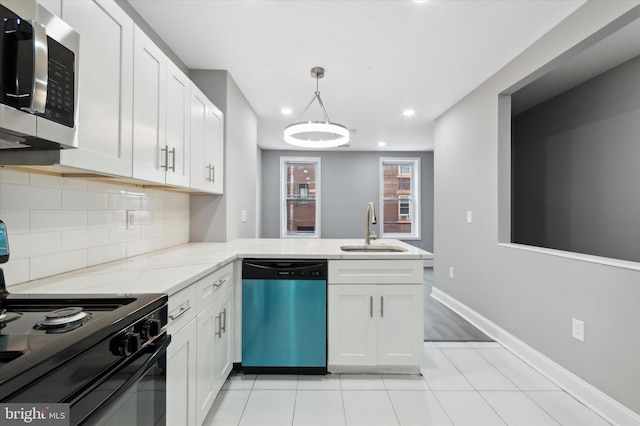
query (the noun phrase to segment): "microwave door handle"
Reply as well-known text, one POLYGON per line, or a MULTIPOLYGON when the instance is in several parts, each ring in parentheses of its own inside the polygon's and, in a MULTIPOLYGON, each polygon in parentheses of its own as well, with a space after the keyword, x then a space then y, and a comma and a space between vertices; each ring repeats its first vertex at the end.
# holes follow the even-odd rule
POLYGON ((48 45, 46 31, 44 26, 35 21, 30 21, 33 29, 34 74, 30 112, 44 113, 46 105, 48 85, 48 45))

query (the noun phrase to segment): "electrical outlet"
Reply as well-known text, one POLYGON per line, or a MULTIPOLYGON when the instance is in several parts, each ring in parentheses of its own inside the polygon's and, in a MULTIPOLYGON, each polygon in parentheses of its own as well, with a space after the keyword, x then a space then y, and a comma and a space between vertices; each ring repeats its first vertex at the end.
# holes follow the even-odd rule
POLYGON ((584 326, 584 322, 573 318, 572 321, 572 337, 582 342, 584 342, 584 335, 585 331, 584 326))
POLYGON ((127 230, 130 230, 135 229, 136 225, 135 214, 135 210, 127 210, 126 213, 126 226, 127 230))
POLYGON ((450 267, 449 270, 449 276, 452 280, 454 277, 454 267, 450 267))
POLYGON ((241 222, 243 223, 247 221, 247 211, 245 210, 241 210, 241 222))
POLYGON ((466 220, 468 224, 472 223, 472 211, 467 211, 466 216, 466 220))

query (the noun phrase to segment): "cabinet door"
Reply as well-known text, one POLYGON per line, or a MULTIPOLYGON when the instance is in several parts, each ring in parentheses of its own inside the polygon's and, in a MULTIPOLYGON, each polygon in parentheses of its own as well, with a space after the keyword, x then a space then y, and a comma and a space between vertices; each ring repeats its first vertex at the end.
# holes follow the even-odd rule
POLYGON ((196 405, 196 419, 198 425, 202 424, 212 405, 215 399, 217 391, 216 387, 216 375, 214 363, 215 361, 213 340, 218 329, 220 318, 215 308, 215 304, 212 303, 203 309, 197 317, 197 368, 196 405))
POLYGON ((165 124, 166 120, 165 114, 166 90, 166 65, 167 59, 163 52, 148 38, 140 28, 136 26, 134 32, 134 67, 133 146, 133 177, 153 182, 164 183, 168 157, 166 146, 165 124))
POLYGON ((80 33, 79 78, 81 88, 78 99, 78 127, 76 135, 79 149, 60 151, 60 161, 63 165, 120 176, 132 177, 132 131, 133 83, 133 21, 115 2, 92 0, 83 1, 65 0, 62 18, 80 33))
POLYGON ((421 285, 405 285, 394 284, 390 285, 378 285, 375 305, 378 312, 374 314, 381 316, 378 323, 377 344, 377 363, 381 365, 420 365, 422 361, 423 343, 423 289, 421 285))
POLYGON ((376 332, 378 317, 374 311, 374 298, 377 290, 374 285, 340 285, 328 285, 328 346, 329 352, 328 361, 329 365, 356 365, 360 366, 376 364, 376 332))
POLYGON ((224 162, 224 118, 222 113, 209 101, 205 123, 205 138, 204 155, 211 168, 211 180, 208 188, 211 193, 223 194, 224 162))
POLYGON ((229 374, 233 366, 232 350, 233 320, 233 287, 226 290, 214 303, 218 318, 218 328, 214 337, 214 359, 215 381, 214 388, 216 393, 221 389, 229 374))
POLYGON ((190 89, 191 83, 187 76, 172 62, 167 59, 166 84, 166 144, 168 151, 168 169, 166 175, 166 183, 185 187, 189 186, 190 157, 189 152, 190 142, 189 138, 190 132, 190 89))
POLYGON ((189 426, 196 425, 196 382, 197 378, 196 367, 196 344, 197 334, 195 317, 191 322, 178 332, 172 335, 172 340, 167 353, 167 425, 182 425, 189 426))
POLYGON ((191 165, 190 176, 190 186, 195 189, 208 191, 211 179, 210 165, 205 157, 205 153, 204 149, 205 143, 205 119, 207 112, 207 99, 204 95, 193 83, 191 86, 191 105, 190 138, 191 165))

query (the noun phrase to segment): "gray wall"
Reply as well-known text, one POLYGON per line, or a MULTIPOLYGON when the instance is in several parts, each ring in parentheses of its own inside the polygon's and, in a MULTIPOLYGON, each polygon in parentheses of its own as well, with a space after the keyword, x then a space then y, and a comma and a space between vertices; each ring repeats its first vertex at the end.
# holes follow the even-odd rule
MULTIPOLYGON (((421 161, 421 240, 407 240, 406 242, 433 253, 433 152, 349 152, 329 151, 325 152, 309 151, 280 151, 264 150, 262 154, 262 212, 263 216, 261 238, 278 238, 280 234, 280 182, 280 157, 321 157, 321 238, 364 238, 366 206, 370 200, 379 208, 379 157, 419 157, 421 161)), ((372 226, 378 236, 380 234, 378 224, 372 226)))
POLYGON ((607 26, 634 7, 633 13, 638 16, 638 2, 588 2, 439 118, 435 128, 435 234, 434 285, 485 317, 523 342, 637 413, 640 409, 640 275, 638 268, 616 266, 557 256, 552 253, 523 250, 511 245, 499 245, 500 220, 504 218, 499 210, 509 205, 500 196, 509 193, 508 175, 502 173, 509 168, 497 160, 506 158, 499 134, 508 140, 509 133, 498 119, 503 110, 499 95, 508 89, 513 91, 520 82, 607 26), (585 343, 571 337, 571 318, 585 321, 585 343), (473 224, 466 224, 466 210, 473 210, 473 224), (455 267, 454 279, 449 278, 449 267, 455 267))
POLYGON ((633 59, 515 117, 513 121, 512 155, 513 175, 513 191, 512 242, 640 262, 640 142, 640 56, 633 59))
POLYGON ((228 241, 238 238, 254 238, 258 236, 258 227, 259 213, 258 204, 259 150, 257 146, 257 116, 235 82, 227 71, 193 70, 189 74, 191 79, 203 92, 224 114, 225 129, 224 134, 224 195, 191 195, 190 210, 191 215, 190 232, 190 241, 228 241), (241 222, 241 213, 244 209, 247 214, 247 222, 241 222))

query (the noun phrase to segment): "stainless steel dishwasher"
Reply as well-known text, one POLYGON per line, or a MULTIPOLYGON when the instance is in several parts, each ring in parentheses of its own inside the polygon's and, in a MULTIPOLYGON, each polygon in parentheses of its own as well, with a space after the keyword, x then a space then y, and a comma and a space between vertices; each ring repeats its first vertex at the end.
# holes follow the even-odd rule
POLYGON ((308 374, 327 374, 327 260, 292 260, 244 259, 242 269, 242 367, 245 372, 299 373, 308 374))

